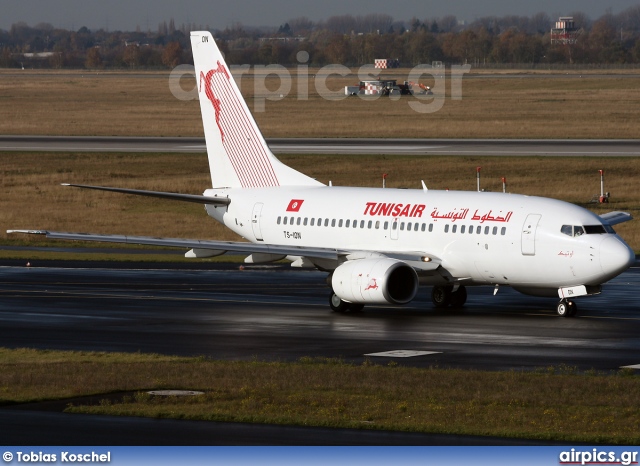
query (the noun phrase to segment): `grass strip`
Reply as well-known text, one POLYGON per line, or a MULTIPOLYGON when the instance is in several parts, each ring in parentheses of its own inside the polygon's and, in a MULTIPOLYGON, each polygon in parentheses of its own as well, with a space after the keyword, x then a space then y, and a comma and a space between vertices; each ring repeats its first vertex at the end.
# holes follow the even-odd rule
POLYGON ((69 405, 66 412, 165 418, 391 430, 414 432, 480 435, 611 444, 638 444, 640 440, 640 410, 637 403, 640 393, 640 379, 629 369, 610 374, 593 371, 579 373, 572 367, 551 367, 535 372, 509 372, 467 371, 455 369, 403 367, 394 362, 379 366, 366 359, 363 365, 349 364, 339 359, 303 358, 294 363, 251 361, 222 361, 143 354, 43 351, 28 349, 0 349, 0 405, 105 394, 105 398, 96 405, 69 405), (145 393, 154 389, 179 389, 203 391, 204 395, 188 397, 158 397, 145 393), (114 401, 106 395, 118 392, 134 393, 114 401))
MULTIPOLYGON (((398 99, 370 96, 366 98, 344 96, 344 86, 358 84, 357 70, 353 68, 351 76, 329 75, 326 80, 312 71, 299 82, 296 70, 292 70, 291 92, 280 99, 264 101, 265 89, 277 90, 281 84, 278 76, 266 77, 247 72, 240 81, 244 97, 266 137, 313 137, 546 138, 576 139, 637 138, 637 122, 640 97, 640 80, 619 76, 596 76, 580 72, 579 77, 560 73, 528 79, 504 79, 494 73, 464 77, 461 87, 462 100, 451 99, 451 78, 432 96, 404 96, 398 99), (443 106, 433 113, 417 113, 410 104, 429 105, 435 97, 443 106), (326 87, 336 93, 331 100, 322 98, 318 90, 326 87), (308 93, 297 94, 297 89, 307 89, 308 93)), ((144 79, 138 79, 138 73, 100 74, 69 70, 67 74, 28 72, 19 79, 12 75, 4 76, 0 72, 0 99, 3 103, 3 117, 0 121, 0 134, 192 136, 202 137, 202 125, 198 100, 183 100, 172 96, 168 74, 150 74, 144 79)), ((382 78, 402 80, 409 79, 409 69, 382 72, 382 78)), ((195 90, 195 78, 185 79, 181 82, 185 91, 195 90)), ((420 82, 435 87, 435 80, 424 74, 420 82)))

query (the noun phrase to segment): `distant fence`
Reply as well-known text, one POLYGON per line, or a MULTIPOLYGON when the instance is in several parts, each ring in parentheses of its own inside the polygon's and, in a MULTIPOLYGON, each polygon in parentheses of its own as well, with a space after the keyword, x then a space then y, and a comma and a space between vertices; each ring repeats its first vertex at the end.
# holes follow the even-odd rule
POLYGON ((508 69, 520 70, 524 69, 529 70, 612 70, 633 70, 640 69, 640 64, 560 64, 538 63, 534 64, 530 63, 507 63, 503 64, 499 63, 470 63, 472 68, 473 69, 481 69, 510 70, 508 69))

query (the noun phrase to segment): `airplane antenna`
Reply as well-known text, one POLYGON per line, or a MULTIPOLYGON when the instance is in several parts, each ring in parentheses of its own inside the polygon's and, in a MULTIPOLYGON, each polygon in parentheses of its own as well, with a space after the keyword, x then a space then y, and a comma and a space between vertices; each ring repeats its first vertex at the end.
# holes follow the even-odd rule
POLYGON ((501 178, 503 187, 503 193, 506 193, 506 178, 504 177, 501 178))
POLYGON ((424 181, 425 180, 421 180, 423 191, 428 191, 428 189, 424 181))
POLYGON ((332 184, 332 182, 330 179, 329 183, 329 187, 330 187, 334 186, 332 184))
POLYGON ((480 172, 481 168, 479 165, 477 168, 477 191, 480 192, 480 172))
POLYGON ((388 175, 389 174, 384 173, 382 176, 383 181, 382 182, 382 187, 383 189, 386 188, 386 179, 388 175))

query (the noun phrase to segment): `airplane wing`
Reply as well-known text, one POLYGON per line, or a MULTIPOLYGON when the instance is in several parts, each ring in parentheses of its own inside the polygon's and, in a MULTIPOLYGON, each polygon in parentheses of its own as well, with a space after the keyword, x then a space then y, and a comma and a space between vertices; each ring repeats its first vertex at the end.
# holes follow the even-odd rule
POLYGON ((44 230, 8 230, 7 233, 21 233, 43 235, 50 239, 55 239, 117 243, 189 248, 236 252, 257 253, 263 253, 279 255, 306 255, 326 259, 338 260, 338 252, 332 249, 324 248, 313 248, 289 246, 279 246, 263 244, 257 244, 246 242, 240 242, 170 238, 121 235, 103 235, 84 233, 57 232, 44 230))
MULTIPOLYGON (((119 235, 103 235, 84 233, 58 232, 45 230, 7 230, 8 234, 17 233, 41 235, 45 236, 49 239, 88 241, 172 247, 181 248, 190 248, 197 251, 209 251, 211 254, 201 254, 200 257, 220 255, 226 252, 234 252, 254 254, 264 257, 293 256, 334 261, 338 262, 342 258, 348 260, 355 260, 372 256, 393 258, 404 262, 417 269, 424 271, 431 271, 438 268, 441 261, 436 257, 420 252, 391 252, 348 250, 340 250, 328 248, 318 248, 299 246, 287 246, 227 241, 205 240, 119 235)), ((198 257, 198 254, 192 254, 187 257, 198 257)))
POLYGON ((632 220, 633 216, 627 212, 617 211, 601 214, 600 217, 604 223, 606 223, 610 225, 614 225, 632 220))

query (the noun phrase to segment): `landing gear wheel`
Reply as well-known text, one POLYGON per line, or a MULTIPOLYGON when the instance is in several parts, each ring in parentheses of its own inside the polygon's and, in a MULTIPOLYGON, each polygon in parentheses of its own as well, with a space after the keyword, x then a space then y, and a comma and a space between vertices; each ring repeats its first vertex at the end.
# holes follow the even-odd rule
POLYGON ((448 306, 451 302, 452 287, 448 286, 447 287, 441 286, 434 286, 432 290, 431 298, 433 303, 436 308, 444 308, 448 306))
POLYGON ((557 312, 559 316, 564 317, 574 317, 577 311, 577 305, 572 301, 567 300, 563 299, 558 303, 557 308, 557 312))
POLYGON ((455 292, 451 292, 450 298, 450 302, 451 306, 455 308, 459 308, 463 307, 466 302, 467 298, 467 294, 465 286, 460 286, 455 292))
POLYGON ((342 300, 332 291, 329 302, 332 311, 339 313, 343 313, 347 311, 352 304, 342 300))
POLYGON ((356 313, 361 312, 364 308, 364 304, 358 303, 350 303, 348 309, 351 312, 356 313))

